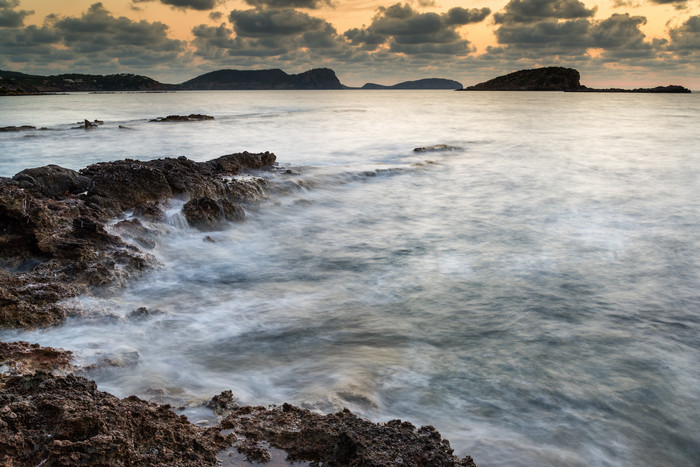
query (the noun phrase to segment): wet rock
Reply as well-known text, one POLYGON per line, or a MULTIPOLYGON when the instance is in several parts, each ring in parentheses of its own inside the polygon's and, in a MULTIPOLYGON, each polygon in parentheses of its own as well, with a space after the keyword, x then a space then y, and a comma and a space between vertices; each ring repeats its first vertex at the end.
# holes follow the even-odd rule
POLYGON ((459 458, 455 456, 447 440, 443 440, 438 432, 431 425, 417 428, 410 423, 395 420, 382 424, 376 424, 356 416, 346 409, 335 414, 321 415, 285 403, 282 407, 267 408, 261 407, 239 407, 221 422, 221 428, 234 430, 236 434, 245 437, 245 441, 235 444, 241 452, 250 453, 249 460, 258 459, 265 443, 287 451, 289 461, 310 461, 325 465, 370 466, 463 466, 476 467, 471 457, 459 458))
POLYGON ((76 171, 68 169, 53 164, 47 166, 23 170, 14 176, 13 180, 17 181, 19 186, 26 189, 31 190, 38 194, 58 200, 74 195, 85 192, 90 188, 92 182, 89 178, 82 176, 76 171))
MULTIPOLYGON (((222 222, 243 219, 244 210, 227 198, 231 191, 226 185, 238 186, 237 196, 251 198, 240 185, 233 183, 230 178, 247 169, 260 169, 276 162, 272 153, 253 154, 245 152, 223 156, 212 161, 199 163, 183 158, 169 158, 146 162, 127 160, 96 164, 77 172, 54 165, 21 171, 12 179, 0 178, 0 307, 0 327, 29 327, 54 324, 77 312, 63 303, 65 299, 84 293, 104 294, 124 285, 125 281, 155 264, 155 258, 141 251, 155 246, 152 236, 135 221, 115 226, 116 232, 135 243, 130 244, 106 230, 105 223, 127 210, 133 209, 152 219, 164 219, 163 202, 174 196, 191 197, 209 197, 213 199, 222 222)), ((251 192, 262 190, 262 183, 256 183, 251 192)))
POLYGON ((195 121, 214 120, 214 117, 209 116, 200 114, 191 114, 186 116, 176 115, 171 115, 164 117, 159 117, 148 121, 152 122, 182 122, 195 121))
POLYGON ((137 319, 135 320, 144 319, 153 316, 161 315, 166 313, 160 309, 150 310, 146 307, 139 307, 128 314, 128 319, 137 319))
POLYGON ((128 465, 171 466, 216 465, 216 453, 230 444, 218 430, 201 428, 189 423, 184 416, 178 416, 166 405, 158 405, 144 401, 134 396, 122 399, 97 390, 95 383, 84 378, 71 375, 57 376, 42 372, 27 376, 14 376, 7 378, 0 391, 0 464, 20 466, 50 465, 57 466, 128 465))
POLYGON ((125 220, 123 220, 110 227, 111 231, 117 234, 122 238, 134 241, 139 246, 146 249, 152 249, 156 247, 155 233, 143 225, 140 220, 136 218, 125 220))
POLYGON ((207 197, 195 198, 187 202, 183 207, 183 213, 189 224, 194 227, 203 231, 220 229, 225 225, 226 221, 241 221, 245 219, 245 214, 242 208, 225 198, 217 200, 207 197))
POLYGON ((236 409, 240 407, 233 397, 232 391, 228 390, 216 396, 215 396, 204 405, 213 411, 216 415, 227 415, 236 409))
POLYGON ((20 126, 12 126, 0 127, 0 132, 14 132, 25 131, 36 130, 36 126, 26 125, 22 125, 20 126))
POLYGON ((166 216, 165 208, 162 203, 158 202, 148 202, 139 205, 135 207, 133 211, 133 215, 144 219, 151 222, 162 222, 165 220, 166 216))
POLYGON ((451 151, 458 150, 459 148, 452 146, 444 144, 437 144, 432 146, 420 147, 414 148, 413 152, 436 152, 451 151))
POLYGON ((0 342, 0 367, 6 367, 9 374, 14 375, 22 375, 31 374, 39 370, 49 371, 72 370, 73 368, 70 362, 72 354, 69 350, 57 349, 50 347, 43 347, 38 344, 32 344, 22 341, 8 343, 0 342))

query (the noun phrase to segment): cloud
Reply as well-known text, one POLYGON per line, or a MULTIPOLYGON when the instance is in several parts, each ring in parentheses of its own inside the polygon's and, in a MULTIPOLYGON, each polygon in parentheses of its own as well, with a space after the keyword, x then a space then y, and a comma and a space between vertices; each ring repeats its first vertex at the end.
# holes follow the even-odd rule
POLYGON ((584 4, 576 0, 511 0, 502 11, 493 16, 498 27, 494 30, 499 46, 487 49, 493 57, 515 59, 528 59, 553 63, 571 61, 591 61, 592 57, 587 54, 592 49, 597 50, 596 60, 601 63, 616 61, 622 62, 637 59, 652 58, 658 54, 660 44, 647 40, 640 28, 647 23, 645 17, 626 14, 613 14, 608 19, 599 20, 592 18, 596 10, 586 8, 584 4))
POLYGON ((696 55, 700 55, 700 14, 689 18, 681 26, 670 29, 669 33, 670 39, 667 50, 674 52, 682 56, 696 55))
POLYGON ((211 10, 215 8, 217 4, 217 0, 132 0, 133 3, 142 3, 156 1, 160 1, 160 3, 171 6, 175 8, 184 9, 191 9, 204 11, 207 10, 211 10))
POLYGON ((35 68, 47 64, 73 71, 98 72, 105 70, 117 71, 123 68, 148 70, 166 64, 177 66, 185 49, 186 43, 167 37, 168 26, 160 22, 134 21, 124 17, 115 17, 100 3, 95 3, 79 17, 69 17, 61 18, 54 15, 48 15, 42 27, 32 26, 7 30, 0 36, 0 57, 3 57, 3 66, 15 66, 19 64, 35 68))
POLYGON ((0 0, 0 28, 19 28, 24 26, 24 17, 34 14, 34 11, 22 10, 15 10, 15 8, 19 6, 19 0, 0 0))
POLYGON ((371 51, 386 43, 391 51, 406 54, 442 54, 465 55, 472 51, 468 41, 460 36, 456 30, 460 26, 483 21, 490 13, 489 8, 473 9, 467 9, 458 7, 450 9, 447 13, 440 14, 431 12, 421 13, 414 10, 410 5, 398 3, 388 7, 381 7, 368 27, 351 29, 345 32, 344 36, 354 45, 371 51))
POLYGON ((209 59, 217 59, 225 57, 234 57, 263 58, 276 57, 282 60, 292 60, 292 56, 308 62, 312 56, 321 60, 344 53, 349 53, 349 46, 330 23, 324 20, 293 9, 262 9, 234 10, 229 14, 230 28, 224 23, 218 26, 199 25, 192 29, 195 38, 192 43, 196 50, 195 55, 209 59))
POLYGON ((284 8, 293 8, 316 9, 320 8, 325 5, 331 5, 331 0, 244 0, 247 4, 260 9, 267 8, 277 9, 284 8))
POLYGON ((577 0, 511 0, 505 7, 504 11, 494 14, 495 24, 534 23, 548 19, 572 19, 589 18, 594 16, 597 8, 588 9, 583 3, 577 0))

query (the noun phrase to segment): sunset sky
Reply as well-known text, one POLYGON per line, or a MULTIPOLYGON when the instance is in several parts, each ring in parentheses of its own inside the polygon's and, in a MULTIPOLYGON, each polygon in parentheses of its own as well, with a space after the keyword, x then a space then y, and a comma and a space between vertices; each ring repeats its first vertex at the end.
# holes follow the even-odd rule
POLYGON ((178 83, 205 72, 223 68, 248 69, 280 68, 290 73, 321 67, 333 68, 345 85, 361 85, 369 81, 384 84, 429 77, 450 78, 468 85, 515 70, 545 66, 567 66, 580 70, 583 84, 591 86, 643 86, 678 84, 700 90, 700 0, 461 0, 419 0, 404 2, 361 0, 113 0, 0 0, 0 69, 39 74, 55 74, 67 72, 144 74, 164 82, 178 83))

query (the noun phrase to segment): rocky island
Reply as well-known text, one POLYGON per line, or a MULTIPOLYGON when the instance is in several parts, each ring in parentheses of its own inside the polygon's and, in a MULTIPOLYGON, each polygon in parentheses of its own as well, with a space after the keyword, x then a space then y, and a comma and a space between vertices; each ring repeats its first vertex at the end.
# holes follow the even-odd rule
POLYGON ((580 74, 576 69, 560 67, 546 67, 542 68, 516 71, 463 89, 457 89, 461 91, 553 91, 576 92, 603 92, 614 93, 619 92, 642 93, 691 93, 689 89, 677 85, 665 86, 660 86, 652 88, 622 89, 618 88, 600 89, 590 88, 580 84, 580 74))
POLYGON ((462 84, 453 80, 438 78, 429 78, 418 80, 401 82, 393 85, 388 86, 372 83, 367 83, 360 88, 372 90, 381 89, 404 90, 456 90, 462 88, 462 84))
MULTIPOLYGON (((312 465, 417 466, 476 466, 470 456, 460 459, 432 426, 417 427, 400 419, 377 424, 360 418, 346 409, 327 416, 287 404, 265 407, 240 405, 229 390, 215 396, 205 404, 217 421, 209 427, 197 426, 170 407, 133 396, 121 399, 97 389, 89 374, 120 363, 107 359, 86 367, 73 367, 69 351, 22 342, 0 342, 0 464, 18 466, 55 465, 87 466, 94 465, 202 466, 218 464, 226 455, 235 457, 237 465, 271 460, 271 449, 281 450, 289 461, 307 461, 312 465)), ((244 220, 242 205, 261 201, 272 188, 260 171, 287 172, 277 167, 275 154, 241 152, 198 163, 184 157, 142 161, 130 159, 94 164, 77 172, 55 165, 23 170, 11 178, 0 178, 0 328, 30 328, 59 324, 68 317, 91 318, 84 310, 73 309, 62 300, 71 297, 113 291, 157 264, 157 259, 149 253, 159 232, 146 226, 163 221, 169 200, 180 197, 184 202, 183 213, 189 224, 201 230, 216 230, 226 223, 244 220), (134 216, 114 223, 127 210, 134 216)), ((150 311, 139 308, 126 319, 142 319, 150 311)))

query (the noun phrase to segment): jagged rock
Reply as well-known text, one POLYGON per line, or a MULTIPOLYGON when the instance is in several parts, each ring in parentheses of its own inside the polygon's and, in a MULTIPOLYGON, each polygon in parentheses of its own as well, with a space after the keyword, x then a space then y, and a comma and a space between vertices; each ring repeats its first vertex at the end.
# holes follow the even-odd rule
POLYGON ((16 174, 13 178, 22 187, 48 197, 58 200, 87 191, 91 185, 91 181, 89 178, 82 176, 76 171, 51 164, 46 166, 36 168, 26 169, 16 174))
MULTIPOLYGON (((246 169, 257 169, 272 165, 276 157, 270 153, 253 154, 244 152, 220 157, 211 161, 198 163, 184 158, 168 158, 145 162, 126 160, 91 165, 78 173, 55 165, 22 171, 12 179, 0 178, 0 292, 0 326, 15 327, 29 327, 54 324, 77 312, 63 303, 64 299, 89 292, 104 293, 124 284, 127 279, 154 265, 156 259, 109 232, 104 226, 107 221, 131 209, 151 214, 152 218, 164 218, 161 202, 174 196, 191 197, 211 197, 223 221, 244 219, 244 210, 229 199, 251 198, 262 189, 262 183, 249 182, 255 185, 249 190, 228 178, 246 169)), ((134 220, 111 227, 143 248, 151 248, 156 245, 140 221, 134 220)))
POLYGON ((189 224, 194 227, 201 230, 215 230, 223 227, 226 221, 241 221, 245 219, 245 214, 242 208, 225 198, 215 200, 208 197, 190 199, 183 207, 183 213, 189 224))
POLYGON ((74 369, 70 363, 72 352, 66 350, 49 347, 43 347, 38 344, 31 344, 28 342, 21 341, 17 342, 0 342, 0 367, 7 367, 6 373, 13 375, 24 375, 31 374, 39 370, 50 371, 68 371, 74 369))
POLYGON ((50 465, 55 466, 132 465, 165 466, 193 466, 216 465, 216 453, 230 444, 229 438, 222 436, 218 430, 201 428, 189 423, 185 417, 176 415, 169 406, 150 403, 133 396, 121 399, 98 390, 94 382, 73 375, 55 376, 42 371, 32 375, 8 377, 0 390, 0 464, 18 466, 50 465))
POLYGON ((221 422, 221 428, 232 429, 245 439, 233 444, 251 460, 259 461, 270 457, 262 455, 260 451, 266 451, 265 444, 287 451, 289 461, 312 461, 323 465, 362 466, 455 466, 476 467, 471 457, 459 458, 454 455, 449 443, 430 425, 417 428, 410 423, 393 420, 383 424, 376 424, 356 416, 346 409, 334 414, 322 415, 284 403, 282 407, 239 407, 221 422))
POLYGON ((184 122, 195 121, 214 120, 214 117, 206 115, 198 114, 191 114, 186 116, 176 115, 171 115, 164 117, 160 117, 153 119, 149 120, 149 122, 184 122))
POLYGON ((227 415, 236 409, 240 407, 238 403, 234 400, 233 394, 231 390, 227 390, 214 397, 204 405, 213 411, 217 415, 227 415))
POLYGON ((139 205, 135 207, 133 211, 133 215, 140 217, 148 221, 155 222, 161 222, 165 220, 166 216, 165 209, 162 203, 156 201, 152 202, 147 202, 139 205))

